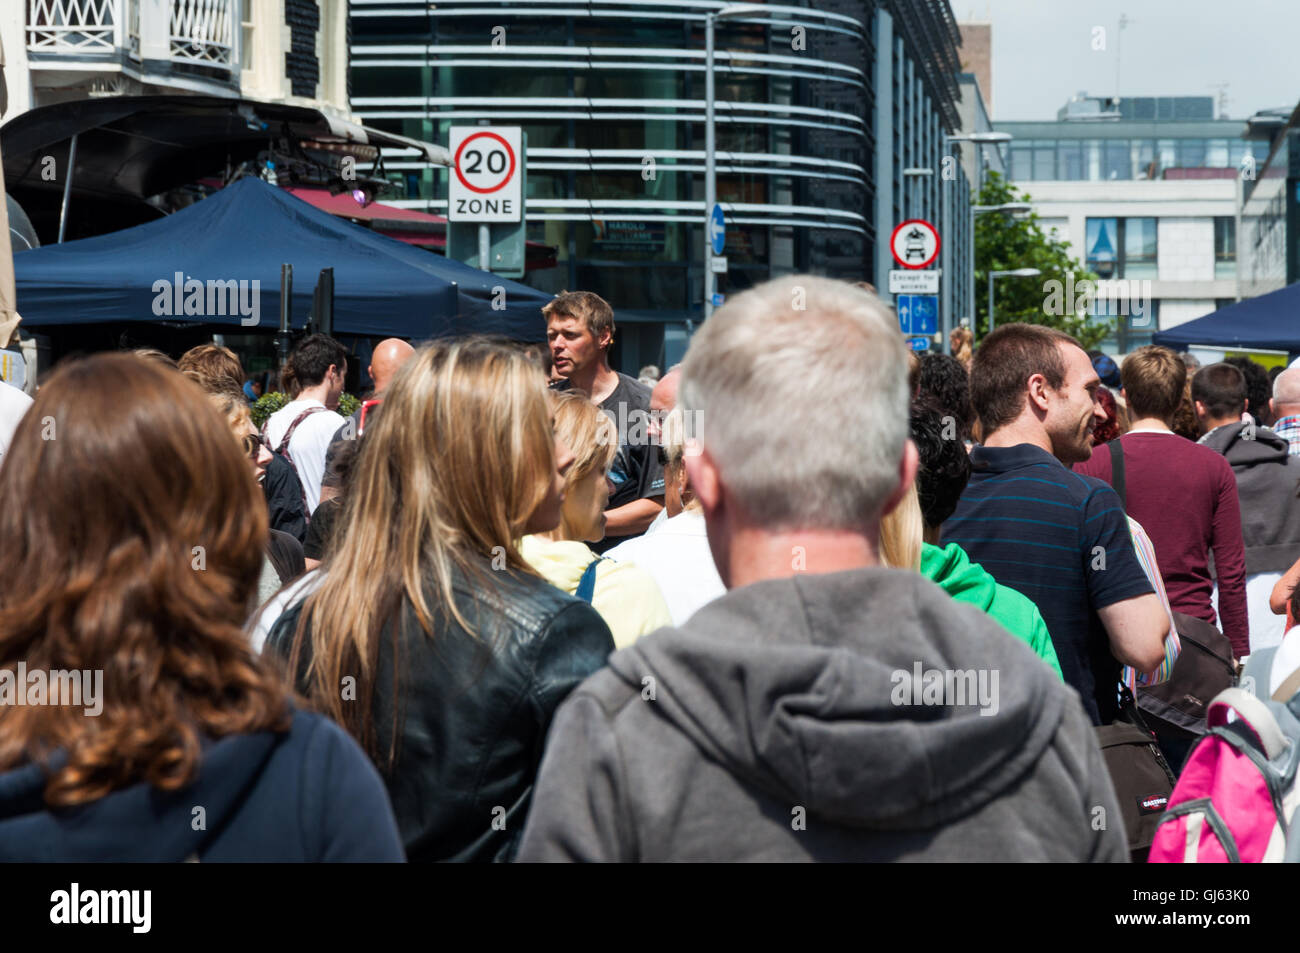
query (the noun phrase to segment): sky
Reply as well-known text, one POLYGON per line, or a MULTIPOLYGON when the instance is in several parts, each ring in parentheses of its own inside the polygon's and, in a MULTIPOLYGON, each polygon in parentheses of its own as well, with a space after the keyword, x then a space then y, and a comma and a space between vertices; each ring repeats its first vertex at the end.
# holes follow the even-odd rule
POLYGON ((993 120, 998 121, 1055 119, 1056 111, 1078 92, 1112 97, 1117 89, 1117 47, 1119 51, 1119 91, 1124 96, 1219 95, 1218 85, 1228 83, 1225 117, 1243 119, 1260 109, 1295 105, 1300 99, 1300 64, 1295 43, 1300 35, 1300 0, 948 0, 958 21, 992 21, 993 120), (1106 47, 1094 51, 1094 36, 1106 47), (1119 31, 1121 13, 1130 21, 1119 31))

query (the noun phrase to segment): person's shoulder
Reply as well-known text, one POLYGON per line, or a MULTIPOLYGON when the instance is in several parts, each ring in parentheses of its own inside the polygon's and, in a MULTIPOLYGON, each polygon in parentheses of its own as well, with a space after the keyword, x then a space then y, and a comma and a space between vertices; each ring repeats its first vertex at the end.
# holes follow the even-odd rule
POLYGON ((22 413, 34 403, 33 398, 18 388, 0 380, 0 413, 15 412, 22 413))
POLYGON ((616 372, 620 380, 620 388, 624 393, 626 399, 639 405, 643 402, 648 409, 652 388, 635 378, 621 372, 616 372))

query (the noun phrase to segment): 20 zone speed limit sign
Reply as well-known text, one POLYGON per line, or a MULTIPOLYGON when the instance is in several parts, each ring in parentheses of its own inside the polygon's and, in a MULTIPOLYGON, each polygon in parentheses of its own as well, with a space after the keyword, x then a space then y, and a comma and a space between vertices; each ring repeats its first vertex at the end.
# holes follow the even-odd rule
POLYGON ((451 127, 450 132, 450 149, 453 159, 448 192, 449 204, 449 220, 453 222, 517 222, 521 220, 522 206, 521 188, 523 159, 520 127, 451 127))

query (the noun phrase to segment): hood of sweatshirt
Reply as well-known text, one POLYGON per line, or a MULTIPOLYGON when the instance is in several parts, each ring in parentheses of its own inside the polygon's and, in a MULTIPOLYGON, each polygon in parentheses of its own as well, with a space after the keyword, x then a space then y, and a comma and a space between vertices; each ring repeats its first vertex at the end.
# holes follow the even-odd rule
POLYGON ((1202 442, 1207 446, 1224 455, 1233 467, 1249 467, 1264 463, 1286 463, 1289 447, 1288 441, 1267 428, 1233 424, 1229 424, 1215 429, 1204 437, 1202 442))
POLYGON ((925 829, 975 810, 1017 784, 1052 742, 1065 711, 1069 691, 1031 651, 976 608, 955 602, 928 580, 913 572, 872 568, 765 581, 734 590, 698 611, 683 627, 662 630, 611 656, 611 669, 640 693, 653 684, 656 709, 710 758, 770 794, 836 823, 874 829, 925 829))
POLYGON ((588 565, 599 556, 586 543, 578 541, 555 541, 539 535, 528 535, 520 541, 520 552, 524 560, 528 563, 553 585, 572 594, 576 589, 588 565))
POLYGON ((42 800, 47 775, 39 765, 29 764, 0 774, 0 861, 59 862, 180 862, 197 854, 205 841, 239 809, 276 748, 288 735, 260 733, 229 736, 205 745, 197 779, 191 786, 175 794, 161 793, 145 782, 119 789, 87 805, 53 811, 42 800))
POLYGON ((997 594, 997 586, 992 576, 971 562, 967 553, 957 543, 951 543, 942 548, 928 544, 922 544, 920 572, 925 577, 938 585, 953 598, 989 612, 997 594))

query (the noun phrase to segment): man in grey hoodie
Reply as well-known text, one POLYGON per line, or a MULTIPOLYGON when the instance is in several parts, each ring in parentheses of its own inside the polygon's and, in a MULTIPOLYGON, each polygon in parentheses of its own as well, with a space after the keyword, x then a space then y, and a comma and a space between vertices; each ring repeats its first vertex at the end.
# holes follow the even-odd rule
POLYGON ((880 517, 904 499, 917 469, 917 451, 908 439, 907 361, 901 338, 881 302, 870 292, 822 278, 795 276, 770 282, 729 300, 694 337, 684 365, 679 402, 701 425, 686 458, 692 489, 703 505, 713 559, 729 591, 678 628, 662 629, 610 657, 610 666, 587 679, 560 708, 550 733, 518 859, 522 860, 658 861, 817 860, 1124 861, 1128 857, 1120 809, 1080 699, 1028 649, 979 610, 956 603, 918 573, 880 568, 876 545, 880 517))
POLYGON ((1245 377, 1237 366, 1221 363, 1201 368, 1192 380, 1192 396, 1198 421, 1204 433, 1199 442, 1223 455, 1235 474, 1241 514, 1250 646, 1251 652, 1280 644, 1285 630, 1285 617, 1271 613, 1270 598, 1273 588, 1300 555, 1300 457, 1289 455, 1289 440, 1251 421, 1241 422, 1247 402, 1245 377))

